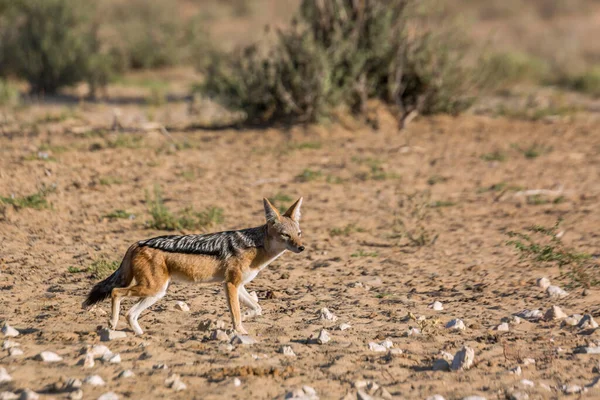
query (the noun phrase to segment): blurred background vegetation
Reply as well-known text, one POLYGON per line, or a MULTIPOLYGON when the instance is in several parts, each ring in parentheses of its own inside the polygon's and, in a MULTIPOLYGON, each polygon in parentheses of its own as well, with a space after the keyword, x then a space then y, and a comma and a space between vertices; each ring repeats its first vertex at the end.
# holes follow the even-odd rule
POLYGON ((415 113, 459 113, 467 109, 482 95, 493 94, 521 85, 558 88, 600 97, 600 41, 592 39, 600 36, 600 2, 593 0, 510 0, 500 1, 456 0, 451 2, 407 0, 227 0, 100 0, 93 2, 70 0, 0 0, 0 104, 11 105, 28 98, 66 93, 74 87, 85 87, 86 96, 95 100, 108 84, 127 83, 136 71, 182 69, 194 71, 188 90, 190 98, 201 96, 239 113, 246 124, 313 122, 329 118, 340 110, 361 114, 367 114, 369 101, 376 100, 390 107, 401 121, 415 113))

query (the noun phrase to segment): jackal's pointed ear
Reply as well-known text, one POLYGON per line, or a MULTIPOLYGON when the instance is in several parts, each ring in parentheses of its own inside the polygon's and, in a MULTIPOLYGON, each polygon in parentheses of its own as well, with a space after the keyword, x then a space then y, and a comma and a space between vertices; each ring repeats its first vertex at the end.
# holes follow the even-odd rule
POLYGON ((263 198, 265 213, 266 219, 268 223, 275 223, 280 221, 280 215, 276 208, 271 204, 267 198, 263 198))
POLYGON ((301 212, 300 211, 303 199, 301 196, 284 214, 284 216, 288 217, 297 222, 299 222, 301 216, 301 212))

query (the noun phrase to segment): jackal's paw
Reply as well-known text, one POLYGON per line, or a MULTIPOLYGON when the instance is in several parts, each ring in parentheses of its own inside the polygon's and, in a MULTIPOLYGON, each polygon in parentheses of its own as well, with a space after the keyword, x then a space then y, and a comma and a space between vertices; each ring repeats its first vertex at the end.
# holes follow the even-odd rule
POLYGON ((238 334, 247 335, 248 333, 243 327, 243 326, 239 325, 241 326, 239 326, 234 329, 238 334))

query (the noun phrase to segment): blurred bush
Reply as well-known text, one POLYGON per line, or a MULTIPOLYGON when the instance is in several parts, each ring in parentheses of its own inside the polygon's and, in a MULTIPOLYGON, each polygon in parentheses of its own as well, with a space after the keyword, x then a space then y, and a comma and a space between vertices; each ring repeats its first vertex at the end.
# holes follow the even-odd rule
POLYGON ((356 112, 365 112, 367 100, 376 98, 396 106, 401 115, 406 115, 414 110, 425 114, 440 112, 457 113, 469 106, 470 100, 467 94, 470 78, 462 58, 464 42, 433 24, 429 24, 416 0, 368 0, 361 2, 349 0, 304 0, 297 18, 289 29, 277 30, 276 44, 267 47, 249 46, 231 53, 213 52, 212 61, 203 67, 206 78, 201 90, 227 107, 247 112, 247 123, 264 123, 277 121, 296 122, 314 121, 329 115, 334 108, 344 106, 356 112))

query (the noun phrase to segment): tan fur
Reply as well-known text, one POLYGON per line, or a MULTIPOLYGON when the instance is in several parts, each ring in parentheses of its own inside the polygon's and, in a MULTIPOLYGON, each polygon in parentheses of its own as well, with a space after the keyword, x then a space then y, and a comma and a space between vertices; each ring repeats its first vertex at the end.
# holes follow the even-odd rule
POLYGON ((251 281, 261 269, 291 247, 296 253, 303 250, 298 232, 299 207, 301 203, 300 198, 282 217, 272 205, 265 198, 265 207, 268 212, 273 212, 277 220, 276 224, 272 221, 267 224, 267 234, 264 247, 248 249, 238 256, 223 260, 207 255, 172 253, 149 247, 141 247, 136 244, 130 247, 122 264, 123 272, 126 277, 126 287, 116 287, 111 291, 112 309, 111 328, 115 329, 118 322, 120 304, 122 297, 141 297, 141 301, 132 307, 128 314, 128 322, 137 335, 143 333, 136 320, 140 313, 163 296, 168 285, 172 280, 190 282, 223 282, 234 329, 241 333, 247 333, 242 324, 242 317, 240 309, 240 300, 253 309, 255 315, 260 315, 261 309, 257 302, 250 297, 244 287, 244 279, 251 281), (281 238, 282 232, 290 237, 285 242, 281 238))

